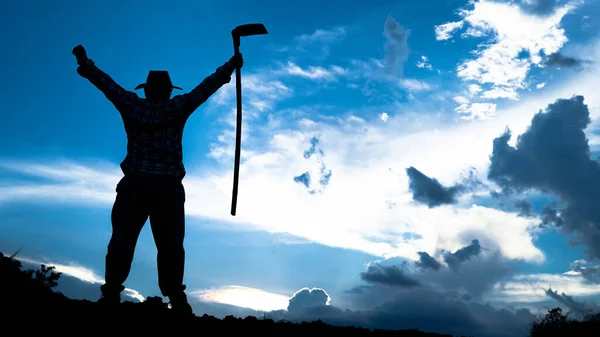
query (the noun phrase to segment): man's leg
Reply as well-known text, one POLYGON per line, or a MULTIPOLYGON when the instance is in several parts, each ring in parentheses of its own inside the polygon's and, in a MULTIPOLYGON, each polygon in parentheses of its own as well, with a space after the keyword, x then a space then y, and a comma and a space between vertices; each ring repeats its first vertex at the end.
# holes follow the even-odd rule
POLYGON ((106 263, 105 276, 106 282, 101 288, 104 297, 109 301, 114 301, 120 297, 120 293, 124 288, 123 284, 127 278, 130 271, 135 249, 139 235, 144 225, 148 218, 148 210, 142 197, 142 193, 138 192, 123 178, 117 187, 117 194, 115 202, 113 206, 111 215, 112 227, 112 236, 109 243, 106 258, 106 263))
POLYGON ((158 188, 153 198, 153 206, 150 211, 150 222, 153 235, 157 249, 157 256, 158 278, 160 290, 163 295, 169 297, 173 309, 180 310, 187 313, 191 313, 191 309, 187 303, 187 299, 184 292, 185 288, 183 284, 185 257, 184 245, 185 227, 185 211, 184 207, 185 199, 185 192, 182 183, 174 183, 158 188))

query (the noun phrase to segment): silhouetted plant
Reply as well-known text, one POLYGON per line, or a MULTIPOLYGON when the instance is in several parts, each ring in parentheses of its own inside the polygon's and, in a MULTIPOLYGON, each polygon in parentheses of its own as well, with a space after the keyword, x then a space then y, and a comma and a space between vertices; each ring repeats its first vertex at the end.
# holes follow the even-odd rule
POLYGON ((600 320, 600 313, 592 314, 590 313, 586 314, 583 320, 570 319, 569 313, 563 314, 562 309, 557 307, 548 311, 548 313, 538 322, 533 323, 530 327, 530 337, 555 336, 576 336, 580 337, 587 336, 598 336, 598 331, 600 320))
POLYGON ((61 272, 55 272, 55 267, 53 266, 48 267, 42 263, 40 270, 35 270, 35 278, 48 289, 51 289, 57 286, 59 282, 57 282, 62 274, 61 272))
POLYGON ((560 307, 555 307, 557 308, 550 309, 546 315, 538 322, 531 323, 530 332, 531 337, 545 336, 553 333, 564 328, 568 324, 573 321, 568 317, 569 313, 563 315, 562 310, 560 307))

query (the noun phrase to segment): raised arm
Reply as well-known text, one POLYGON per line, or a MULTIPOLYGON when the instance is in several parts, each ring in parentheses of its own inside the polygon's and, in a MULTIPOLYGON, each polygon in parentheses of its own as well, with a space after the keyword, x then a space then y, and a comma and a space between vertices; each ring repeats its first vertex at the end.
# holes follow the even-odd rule
POLYGON ((96 66, 92 60, 87 57, 85 49, 80 45, 73 49, 73 54, 76 56, 79 67, 77 69, 78 74, 87 79, 103 93, 107 98, 122 114, 131 115, 133 109, 132 108, 140 98, 135 93, 125 90, 108 75, 96 66))
POLYGON ((188 117, 214 93, 225 84, 230 82, 232 73, 237 67, 241 67, 243 64, 243 59, 240 53, 234 56, 224 64, 217 68, 215 72, 207 77, 197 86, 187 94, 177 95, 172 98, 172 102, 175 106, 174 107, 184 119, 188 117))

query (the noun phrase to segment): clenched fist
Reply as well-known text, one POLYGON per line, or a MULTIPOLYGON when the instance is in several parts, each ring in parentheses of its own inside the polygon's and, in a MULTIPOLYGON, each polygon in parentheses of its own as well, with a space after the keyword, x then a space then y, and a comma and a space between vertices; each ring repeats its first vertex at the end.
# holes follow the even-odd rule
POLYGON ((235 55, 231 57, 229 61, 234 67, 235 68, 241 68, 243 65, 243 57, 241 53, 237 54, 233 54, 235 55))
POLYGON ((87 55, 85 50, 83 46, 81 45, 77 45, 79 46, 74 47, 72 51, 73 55, 75 55, 76 58, 78 62, 79 63, 86 60, 87 59, 87 55))

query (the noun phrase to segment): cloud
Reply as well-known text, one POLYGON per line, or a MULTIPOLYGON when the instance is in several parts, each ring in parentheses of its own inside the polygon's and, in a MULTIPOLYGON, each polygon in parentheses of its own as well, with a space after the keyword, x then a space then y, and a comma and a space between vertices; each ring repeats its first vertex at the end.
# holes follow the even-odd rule
POLYGON ((465 22, 461 21, 456 21, 458 22, 450 22, 435 26, 435 28, 436 40, 441 41, 450 39, 452 37, 452 33, 457 30, 462 28, 465 22))
MULTIPOLYGON (((245 73, 242 77, 244 122, 241 139, 244 144, 248 143, 250 135, 262 129, 254 123, 263 120, 265 116, 270 119, 271 123, 275 124, 279 122, 273 120, 273 114, 279 102, 291 98, 295 93, 293 89, 286 85, 277 77, 278 72, 266 71, 258 73, 245 73)), ((208 108, 222 111, 224 106, 230 107, 229 113, 225 114, 225 118, 219 118, 227 126, 217 137, 216 141, 210 144, 210 150, 207 156, 225 165, 233 165, 233 159, 235 154, 236 120, 237 111, 234 106, 235 99, 235 85, 226 85, 216 92, 209 103, 208 108)), ((242 161, 251 154, 244 148, 241 153, 242 161)), ((236 79, 232 78, 233 84, 236 79)))
MULTIPOLYGON (((478 254, 474 254, 464 260, 452 259, 448 267, 444 267, 437 270, 426 269, 421 271, 418 277, 421 282, 433 286, 437 289, 442 289, 447 292, 454 292, 466 295, 471 299, 482 300, 487 300, 487 297, 494 293, 496 284, 510 278, 515 272, 509 261, 496 251, 485 251, 478 254)), ((447 256, 447 252, 441 252, 442 257, 447 256)), ((473 245, 462 247, 472 247, 473 245)))
POLYGON ((469 1, 470 9, 461 9, 459 13, 463 20, 435 27, 438 40, 444 40, 450 38, 449 34, 464 25, 470 26, 463 37, 491 37, 487 43, 481 44, 481 48, 475 52, 478 58, 465 61, 457 67, 457 76, 465 81, 472 81, 489 88, 482 91, 481 98, 494 99, 504 98, 514 100, 518 99, 518 90, 525 89, 527 75, 532 66, 542 66, 542 53, 549 54, 557 52, 568 40, 563 29, 560 25, 562 18, 574 9, 576 5, 572 3, 560 7, 556 7, 551 15, 541 17, 522 10, 518 4, 485 0, 469 1), (526 58, 519 57, 526 51, 530 56, 526 58))
POLYGON ((386 37, 385 52, 385 56, 383 62, 384 67, 384 72, 389 75, 399 76, 403 76, 403 64, 406 60, 408 58, 409 52, 407 41, 409 33, 389 14, 384 25, 384 36, 386 37))
POLYGON ((546 60, 544 62, 545 66, 557 67, 574 68, 578 68, 580 69, 583 64, 590 63, 590 61, 585 60, 569 56, 564 56, 561 52, 556 52, 547 56, 546 60))
POLYGON ((330 30, 322 29, 316 29, 313 33, 309 34, 303 34, 294 38, 296 42, 305 44, 306 43, 313 43, 317 42, 324 43, 329 43, 343 39, 346 35, 347 32, 345 27, 337 27, 330 30))
POLYGON ((557 291, 553 291, 552 288, 545 290, 546 295, 562 304, 576 314, 576 316, 582 317, 589 312, 587 310, 593 310, 592 308, 588 308, 584 303, 577 301, 571 296, 564 293, 560 294, 559 295, 557 291))
MULTIPOLYGON (((484 299, 484 295, 492 291, 495 284, 508 278, 515 271, 508 265, 508 260, 504 258, 496 251, 483 250, 479 244, 479 240, 475 239, 469 245, 459 248, 453 253, 443 250, 436 250, 437 254, 444 259, 446 266, 439 262, 427 252, 419 252, 420 260, 409 263, 406 259, 402 262, 400 268, 397 264, 387 265, 392 259, 368 265, 366 272, 361 273, 361 279, 368 282, 374 286, 384 286, 396 288, 409 288, 418 286, 432 288, 442 292, 458 294, 461 299, 484 299)), ((357 288, 351 293, 361 293, 369 289, 357 288)), ((388 299, 385 295, 382 299, 388 299)))
POLYGON ((225 304, 239 307, 252 309, 258 311, 267 311, 278 310, 287 308, 289 297, 284 295, 272 293, 259 289, 240 286, 224 286, 219 288, 188 291, 188 295, 193 298, 206 302, 225 304))
POLYGON ((600 188, 600 164, 590 157, 590 149, 584 131, 590 122, 589 110, 582 96, 575 96, 569 99, 559 99, 546 107, 545 112, 541 111, 534 116, 527 131, 518 137, 515 148, 507 144, 511 137, 510 129, 494 140, 488 179, 495 182, 506 191, 524 191, 532 189, 552 194, 560 198, 560 202, 565 208, 560 211, 559 215, 562 220, 561 230, 566 234, 575 234, 578 238, 573 242, 587 246, 586 253, 593 258, 600 258, 600 212, 595 204, 600 188))
MULTIPOLYGON (((244 113, 250 117, 254 117, 265 110, 273 109, 276 103, 289 98, 294 94, 294 90, 286 85, 276 77, 276 73, 266 70, 259 73, 246 72, 242 77, 242 83, 244 98, 244 113)), ((212 96, 210 103, 222 109, 222 105, 232 106, 235 101, 236 93, 235 85, 225 85, 212 96)), ((235 73, 231 82, 235 84, 235 73)))
POLYGON ((418 281, 406 273, 397 266, 383 266, 378 264, 374 264, 368 266, 366 271, 360 273, 361 279, 370 283, 378 284, 395 287, 414 287, 420 285, 418 281))
POLYGON ((433 70, 433 68, 431 64, 429 62, 427 57, 423 55, 416 65, 419 68, 427 69, 429 70, 433 70))
POLYGON ((314 307, 329 305, 331 299, 327 292, 323 289, 319 288, 302 288, 295 293, 289 300, 289 303, 286 309, 290 312, 295 312, 314 307))
POLYGON ((325 154, 324 154, 323 150, 317 148, 320 139, 316 136, 313 136, 310 140, 311 147, 304 151, 303 157, 307 160, 311 160, 310 169, 299 175, 294 176, 293 180, 305 186, 310 194, 322 193, 329 183, 332 176, 332 171, 325 166, 324 159, 325 154), (315 180, 311 179, 315 177, 317 178, 315 180))
POLYGON ((540 227, 553 226, 560 227, 563 223, 563 219, 561 218, 557 209, 557 203, 553 202, 543 208, 541 212, 541 220, 540 227))
POLYGON ((469 99, 463 96, 456 96, 452 99, 457 103, 461 105, 468 105, 469 103, 469 99))
POLYGON ((510 276, 510 279, 496 283, 493 288, 494 291, 489 294, 488 298, 493 301, 499 300, 505 302, 532 303, 536 303, 547 299, 546 289, 550 288, 559 289, 572 296, 595 296, 600 295, 600 290, 596 284, 590 284, 580 275, 570 273, 560 274, 533 274, 522 274, 510 276))
POLYGON ((467 302, 450 294, 445 294, 430 288, 391 289, 380 287, 365 288, 362 293, 354 294, 357 301, 371 297, 385 298, 384 302, 373 307, 354 310, 344 309, 331 305, 326 306, 322 305, 292 312, 278 311, 269 313, 267 316, 275 320, 284 319, 294 322, 310 321, 320 319, 327 323, 344 326, 356 326, 368 328, 389 329, 418 329, 428 332, 446 333, 456 335, 473 335, 485 337, 511 337, 525 335, 527 325, 534 320, 535 316, 525 309, 513 311, 502 309, 497 309, 489 305, 467 302))
POLYGON ((529 201, 525 200, 519 200, 515 202, 514 206, 518 211, 519 209, 519 215, 524 217, 528 217, 533 215, 533 206, 529 201))
POLYGON ((442 256, 444 256, 444 260, 451 269, 456 271, 459 265, 464 262, 480 254, 481 252, 481 247, 478 240, 472 240, 471 244, 459 249, 453 253, 447 252, 442 256))
POLYGON ((406 171, 409 179, 409 188, 413 196, 413 200, 425 204, 430 208, 442 205, 453 204, 457 202, 457 197, 462 193, 468 191, 468 185, 460 183, 450 187, 445 187, 436 180, 425 175, 415 168, 410 166, 406 171))
POLYGON ((338 66, 332 66, 328 69, 321 67, 309 66, 308 68, 304 69, 300 67, 291 61, 284 67, 283 72, 289 75, 301 77, 313 80, 335 81, 338 76, 347 74, 347 70, 338 66))
POLYGON ((520 0, 521 8, 530 13, 541 16, 546 16, 550 15, 554 13, 558 6, 558 0, 520 0))
POLYGON ((421 268, 425 269, 429 268, 430 269, 437 270, 441 268, 442 266, 438 261, 427 253, 425 252, 418 252, 419 257, 419 261, 416 262, 415 265, 421 268))
MULTIPOLYGON (((469 245, 457 249, 454 253, 443 250, 436 250, 437 255, 444 259, 446 266, 439 262, 427 252, 419 252, 420 259, 411 263, 406 260, 401 261, 400 266, 396 263, 389 265, 394 259, 390 259, 367 265, 367 270, 360 274, 362 280, 369 282, 373 287, 410 288, 418 286, 430 288, 449 294, 455 294, 462 299, 485 299, 483 296, 490 292, 498 282, 506 280, 515 271, 508 265, 508 260, 502 257, 498 251, 484 250, 479 244, 479 240, 474 238, 469 245)), ((355 287, 350 293, 362 293, 373 289, 355 287)), ((374 303, 378 303, 376 298, 371 298, 374 303)), ((388 299, 389 297, 384 296, 379 299, 388 299)))
POLYGON ((582 276, 586 280, 592 283, 596 284, 600 284, 600 265, 589 266, 585 260, 577 260, 570 264, 571 270, 582 276))
POLYGON ((66 202, 79 205, 94 205, 98 203, 113 202, 116 185, 123 175, 120 168, 114 164, 98 161, 83 163, 75 163, 65 160, 53 160, 53 165, 49 166, 37 161, 31 161, 25 164, 21 162, 5 158, 0 161, 0 171, 17 172, 23 174, 28 178, 14 179, 0 183, 0 202, 35 200, 42 199, 57 203, 66 202), (52 180, 41 183, 40 179, 52 180))
POLYGON ((297 53, 302 53, 310 57, 322 60, 326 58, 330 55, 332 46, 336 43, 344 40, 347 35, 347 27, 339 26, 331 29, 316 29, 313 33, 296 36, 293 40, 295 44, 292 46, 284 46, 276 47, 277 50, 282 51, 289 51, 297 53))
POLYGON ((468 120, 486 120, 496 116, 496 109, 497 105, 493 103, 474 103, 470 104, 468 103, 464 103, 455 108, 456 112, 462 115, 459 119, 468 120))
POLYGON ((414 79, 401 79, 399 83, 400 86, 410 92, 415 92, 428 91, 432 89, 430 85, 426 82, 414 79))

